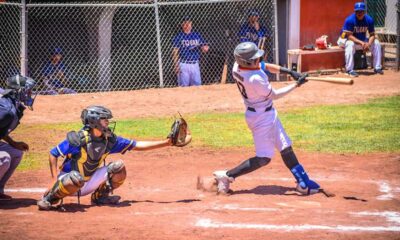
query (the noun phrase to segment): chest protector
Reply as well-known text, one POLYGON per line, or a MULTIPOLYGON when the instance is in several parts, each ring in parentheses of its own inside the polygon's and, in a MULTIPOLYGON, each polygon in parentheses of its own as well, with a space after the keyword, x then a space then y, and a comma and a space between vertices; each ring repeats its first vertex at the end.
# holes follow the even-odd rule
POLYGON ((72 131, 67 134, 67 139, 70 145, 81 148, 81 151, 79 153, 69 156, 68 157, 71 162, 71 166, 72 170, 76 170, 83 176, 85 181, 90 179, 90 178, 94 173, 102 164, 105 165, 105 160, 108 155, 116 142, 116 137, 114 134, 107 138, 101 137, 99 138, 91 136, 87 130, 81 130, 77 132, 72 131))
POLYGON ((1 96, 0 99, 0 111, 3 112, 7 112, 8 120, 9 124, 8 124, 2 128, 0 128, 1 136, 6 136, 18 126, 23 115, 23 107, 21 107, 21 109, 16 108, 15 104, 11 98, 1 96))

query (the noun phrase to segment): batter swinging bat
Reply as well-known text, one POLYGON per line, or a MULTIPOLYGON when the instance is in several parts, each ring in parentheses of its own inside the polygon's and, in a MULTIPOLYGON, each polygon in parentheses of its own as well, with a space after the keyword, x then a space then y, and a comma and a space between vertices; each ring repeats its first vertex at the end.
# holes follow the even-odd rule
MULTIPOLYGON (((228 52, 227 54, 226 52, 224 61, 223 70, 221 76, 221 84, 225 84, 227 79, 228 69, 228 52)), ((231 42, 230 33, 230 31, 229 30, 225 30, 225 34, 229 42, 231 42)))
POLYGON ((306 79, 310 81, 319 81, 331 83, 341 84, 352 85, 354 83, 353 79, 349 78, 345 78, 329 77, 307 77, 306 79))

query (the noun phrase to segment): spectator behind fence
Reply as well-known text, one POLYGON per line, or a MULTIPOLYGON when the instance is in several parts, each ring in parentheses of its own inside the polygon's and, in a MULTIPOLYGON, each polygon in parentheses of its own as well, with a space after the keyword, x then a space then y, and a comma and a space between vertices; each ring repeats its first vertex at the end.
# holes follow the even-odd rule
POLYGON ((365 5, 362 1, 355 4, 354 13, 347 17, 341 32, 341 36, 339 38, 337 42, 339 46, 345 48, 345 52, 346 70, 347 74, 354 77, 358 77, 358 73, 354 71, 354 54, 356 50, 362 50, 365 52, 371 50, 373 57, 373 62, 374 72, 378 74, 383 74, 381 63, 381 46, 379 42, 375 37, 374 20, 369 15, 365 14, 365 5), (367 38, 367 30, 369 34, 369 38, 367 38))
POLYGON ((76 91, 67 87, 68 81, 70 80, 67 76, 67 69, 63 61, 62 49, 58 47, 55 48, 50 60, 45 66, 42 72, 43 76, 43 80, 45 85, 45 90, 41 92, 46 95, 68 94, 72 94, 76 93, 76 91))
MULTIPOLYGON (((267 42, 268 32, 266 28, 266 27, 261 25, 260 21, 260 16, 257 10, 250 10, 248 14, 248 21, 241 25, 241 27, 238 33, 239 39, 240 37, 240 42, 252 42, 256 44, 259 48, 265 51, 266 45, 266 44, 270 44, 267 42)), ((267 53, 264 57, 265 57, 266 60, 267 55, 267 53)), ((272 62, 272 58, 268 60, 272 62)))
POLYGON ((201 52, 205 53, 209 51, 209 46, 203 38, 200 33, 193 31, 192 33, 192 20, 186 16, 183 20, 181 25, 182 31, 175 36, 173 40, 173 59, 175 66, 175 71, 177 75, 178 81, 179 86, 197 86, 201 85, 201 77, 199 61, 201 52))

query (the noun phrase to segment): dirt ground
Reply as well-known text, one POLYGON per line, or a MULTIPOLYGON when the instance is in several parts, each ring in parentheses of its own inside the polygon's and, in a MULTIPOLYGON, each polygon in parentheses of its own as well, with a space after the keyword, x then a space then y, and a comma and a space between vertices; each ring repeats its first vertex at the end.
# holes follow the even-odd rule
MULTIPOLYGON (((167 148, 144 152, 131 152, 121 156, 117 155, 110 156, 109 160, 124 159, 128 172, 126 182, 114 193, 123 197, 119 206, 91 206, 89 197, 82 197, 80 206, 74 197, 64 200, 64 211, 37 211, 36 200, 40 198, 41 192, 49 183, 49 170, 16 172, 7 186, 7 190, 14 200, 0 202, 0 239, 224 239, 350 239, 400 239, 400 153, 377 153, 365 155, 312 153, 296 150, 298 157, 311 177, 337 196, 328 198, 322 194, 300 196, 293 194, 294 180, 277 153, 269 165, 257 171, 237 179, 232 185, 233 195, 227 197, 201 192, 196 189, 196 175, 209 176, 214 170, 227 169, 254 155, 253 149, 241 148, 219 150, 215 149, 195 148, 190 145, 184 148, 167 148)), ((235 112, 243 110, 243 104, 235 85, 221 85, 192 88, 154 89, 137 91, 66 96, 38 96, 34 111, 25 116, 22 123, 43 123, 77 121, 82 108, 91 104, 104 104, 112 109, 116 119, 159 116, 170 116, 179 111, 184 114, 213 111, 222 112, 235 112)), ((356 79, 354 86, 349 86, 310 82, 281 100, 274 102, 279 111, 306 106, 345 103, 359 103, 375 97, 400 94, 400 74, 386 71, 384 76, 362 76, 356 79)), ((288 82, 274 82, 274 87, 278 88, 288 82)))

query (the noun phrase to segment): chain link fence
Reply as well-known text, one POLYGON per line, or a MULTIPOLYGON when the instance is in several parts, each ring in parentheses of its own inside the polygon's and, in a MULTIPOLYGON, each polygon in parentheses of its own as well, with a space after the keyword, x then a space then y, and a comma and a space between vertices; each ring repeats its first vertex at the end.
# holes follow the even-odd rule
MULTIPOLYGON (((10 3, 6 4, 0 4, 0 75, 1 79, 5 79, 9 76, 12 76, 20 72, 20 27, 21 9, 19 4, 15 3, 10 3)), ((4 82, 2 82, 0 86, 4 86, 4 82)))
MULTIPOLYGON (((275 26, 275 0, 154 0, 150 1, 117 2, 104 1, 61 4, 57 3, 41 3, 27 4, 28 74, 39 82, 38 89, 42 94, 54 94, 62 88, 65 93, 129 90, 159 87, 173 87, 178 85, 173 58, 173 39, 181 30, 182 19, 187 15, 192 19, 193 30, 200 33, 209 47, 209 52, 201 53, 200 60, 202 84, 214 84, 220 82, 226 57, 228 59, 229 71, 233 63, 233 49, 241 41, 238 33, 242 25, 248 21, 249 11, 257 11, 260 16, 260 23, 266 28, 267 40, 264 47, 269 61, 274 62, 275 26), (56 62, 61 58, 62 65, 58 64, 65 74, 55 75, 50 61, 56 62)), ((1 12, 0 16, 1 36, 7 44, 2 44, 1 56, 0 60, 5 69, 19 68, 21 7, 17 4, 2 3, 0 7, 1 12)), ((12 75, 11 69, 0 73, 3 78, 12 75)), ((230 72, 228 72, 228 82, 232 81, 230 72)))
POLYGON ((399 69, 399 57, 400 38, 399 27, 400 21, 399 17, 400 7, 400 0, 366 0, 367 8, 367 13, 374 19, 375 25, 375 30, 378 37, 382 44, 385 45, 385 67, 393 67, 395 64, 398 71, 399 69))

